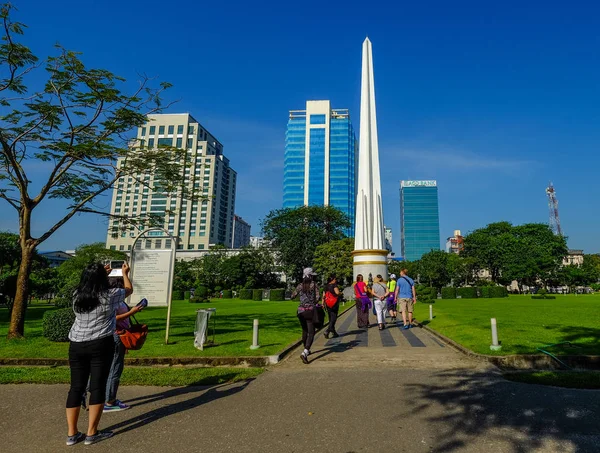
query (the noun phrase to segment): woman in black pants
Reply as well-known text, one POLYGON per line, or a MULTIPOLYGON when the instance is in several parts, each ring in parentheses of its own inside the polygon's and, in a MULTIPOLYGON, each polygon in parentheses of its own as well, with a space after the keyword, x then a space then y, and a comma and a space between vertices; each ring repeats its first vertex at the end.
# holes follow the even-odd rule
POLYGON ((107 381, 114 354, 114 333, 116 325, 116 311, 119 305, 132 291, 132 286, 128 276, 130 267, 125 263, 122 268, 124 284, 124 289, 117 288, 109 289, 108 274, 110 270, 109 266, 103 267, 100 263, 89 265, 83 272, 78 287, 74 293, 73 308, 75 315, 75 321, 69 333, 70 344, 69 349, 69 361, 71 372, 71 384, 66 405, 66 415, 68 427, 68 435, 66 444, 70 446, 85 440, 84 444, 89 445, 113 436, 112 432, 98 432, 98 426, 104 406, 107 381), (89 417, 87 436, 78 431, 77 425, 81 406, 81 400, 89 380, 90 384, 89 417))
POLYGON ((292 300, 298 295, 300 296, 300 303, 297 311, 297 315, 302 328, 302 340, 304 345, 304 349, 300 357, 305 364, 309 364, 308 357, 314 339, 315 329, 315 322, 317 319, 317 303, 319 300, 320 293, 316 284, 313 280, 315 274, 311 268, 305 268, 303 272, 303 281, 292 294, 292 300))
POLYGON ((336 331, 335 325, 337 320, 339 309, 339 302, 340 292, 337 283, 337 278, 333 275, 329 275, 327 286, 323 294, 323 298, 328 314, 329 322, 328 327, 324 334, 325 338, 329 338, 330 333, 334 339, 339 336, 336 331))

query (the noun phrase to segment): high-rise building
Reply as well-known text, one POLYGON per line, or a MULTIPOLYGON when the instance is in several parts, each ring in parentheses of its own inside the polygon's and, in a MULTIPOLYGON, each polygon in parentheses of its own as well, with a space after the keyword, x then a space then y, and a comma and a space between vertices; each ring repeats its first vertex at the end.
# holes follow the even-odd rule
POLYGON ((385 246, 388 251, 391 252, 393 251, 392 236, 392 229, 388 227, 384 226, 385 246))
POLYGON ((446 252, 450 253, 459 254, 463 251, 464 247, 464 239, 462 235, 460 230, 454 230, 454 236, 447 238, 446 247, 446 252))
MULTIPOLYGON (((146 179, 152 186, 154 174, 128 176, 120 179, 113 193, 111 211, 113 215, 137 215, 150 213, 164 216, 164 228, 178 238, 177 248, 187 250, 202 250, 216 244, 231 245, 233 237, 233 223, 237 173, 229 166, 229 161, 223 154, 223 145, 188 113, 183 114, 161 114, 149 115, 149 122, 138 128, 137 138, 134 142, 139 149, 153 149, 159 146, 168 146, 187 150, 182 163, 182 175, 183 183, 200 191, 201 199, 194 202, 175 193, 152 192, 149 188, 139 182, 146 179)), ((107 238, 107 247, 114 250, 130 250, 134 238, 139 232, 130 227, 123 227, 116 219, 110 221, 107 238)), ((160 238, 152 239, 148 238, 142 248, 164 248, 170 246, 170 240, 160 238)))
POLYGON ((401 251, 405 260, 412 261, 420 259, 422 255, 433 250, 440 250, 440 237, 438 203, 438 190, 436 181, 401 181, 400 196, 401 236, 401 251))
POLYGON ((233 238, 231 248, 238 249, 250 245, 250 241, 251 225, 244 221, 242 217, 235 215, 233 222, 233 238))
POLYGON ((349 237, 354 235, 354 230, 356 195, 356 169, 357 144, 348 109, 332 109, 329 101, 307 101, 305 110, 290 111, 286 135, 284 166, 284 179, 283 208, 293 208, 304 205, 331 205, 346 213, 350 219, 352 226, 348 232, 349 237))

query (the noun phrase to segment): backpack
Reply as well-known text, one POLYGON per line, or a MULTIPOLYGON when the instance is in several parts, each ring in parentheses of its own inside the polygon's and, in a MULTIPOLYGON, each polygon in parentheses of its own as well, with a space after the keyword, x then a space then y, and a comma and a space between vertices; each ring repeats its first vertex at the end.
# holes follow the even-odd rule
POLYGON ((332 308, 338 301, 338 296, 334 294, 329 291, 326 291, 325 294, 324 301, 327 306, 327 307, 332 308))

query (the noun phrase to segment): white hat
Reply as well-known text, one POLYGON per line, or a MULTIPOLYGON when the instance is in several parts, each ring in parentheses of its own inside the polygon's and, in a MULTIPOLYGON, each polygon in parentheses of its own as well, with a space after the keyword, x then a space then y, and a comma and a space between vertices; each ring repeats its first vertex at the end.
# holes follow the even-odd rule
POLYGON ((396 275, 395 274, 391 274, 390 277, 390 279, 396 279, 396 275))
POLYGON ((304 267, 303 274, 303 278, 305 278, 311 276, 317 275, 313 270, 313 268, 309 267, 305 268, 304 267))

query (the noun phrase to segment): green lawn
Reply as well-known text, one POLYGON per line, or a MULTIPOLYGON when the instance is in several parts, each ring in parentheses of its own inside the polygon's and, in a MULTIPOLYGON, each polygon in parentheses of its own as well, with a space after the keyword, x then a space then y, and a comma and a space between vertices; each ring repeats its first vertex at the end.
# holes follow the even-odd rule
POLYGON ((429 322, 429 304, 417 304, 415 311, 416 318, 435 330, 477 353, 494 355, 538 353, 535 348, 568 340, 578 347, 562 347, 550 349, 552 353, 600 355, 600 293, 591 295, 559 295, 553 300, 532 300, 530 296, 512 296, 502 299, 472 299, 438 300, 433 304, 434 320, 429 322), (497 318, 499 339, 502 345, 502 351, 494 353, 490 351, 491 337, 490 318, 497 318))
MULTIPOLYGON (((131 351, 128 357, 197 357, 220 356, 258 356, 273 355, 301 337, 301 329, 296 316, 297 301, 280 302, 244 301, 233 299, 219 299, 203 304, 196 304, 185 301, 174 301, 172 308, 169 345, 164 344, 166 318, 166 308, 147 308, 137 316, 138 321, 145 323, 149 328, 148 340, 140 351, 131 351), (216 307, 216 346, 205 347, 204 351, 197 350, 193 344, 196 309, 216 307), (259 349, 251 351, 253 319, 259 319, 260 324, 259 349)), ((33 305, 28 308, 26 320, 26 339, 9 341, 5 339, 8 327, 8 311, 4 308, 0 308, 0 358, 67 358, 68 343, 54 343, 47 340, 42 336, 42 316, 45 311, 52 308, 47 305, 33 305)))
POLYGON ((520 382, 530 384, 548 385, 560 387, 583 389, 600 389, 600 372, 596 371, 538 371, 534 372, 505 373, 504 377, 511 381, 520 382))

